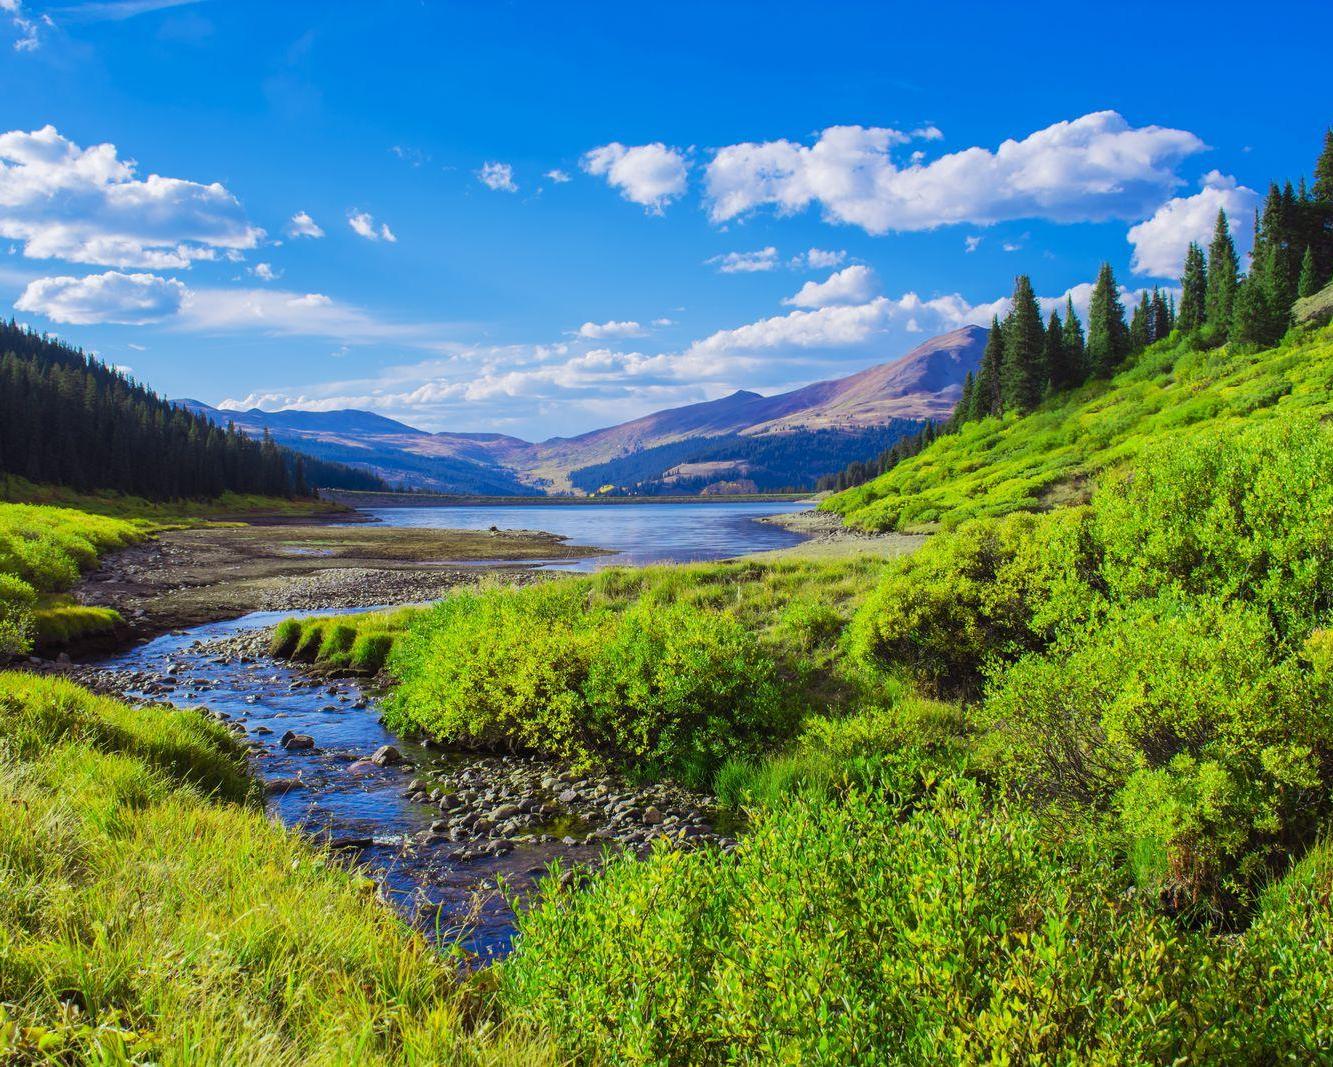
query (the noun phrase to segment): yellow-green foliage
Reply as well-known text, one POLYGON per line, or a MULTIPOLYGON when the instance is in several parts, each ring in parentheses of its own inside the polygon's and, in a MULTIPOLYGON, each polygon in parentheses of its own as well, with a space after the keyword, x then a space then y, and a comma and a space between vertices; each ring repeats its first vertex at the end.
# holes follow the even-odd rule
POLYGON ((1241 938, 1180 929, 1129 887, 1111 849, 1093 831, 1060 842, 1037 815, 952 776, 935 783, 891 776, 869 792, 853 790, 837 800, 790 796, 759 815, 734 856, 658 848, 648 860, 619 859, 584 891, 547 886, 547 894, 523 917, 519 952, 501 967, 500 987, 511 1014, 553 1033, 568 1053, 616 1063, 1237 1063, 1324 1062, 1333 1052, 1333 1030, 1325 1008, 1332 978, 1329 854, 1314 854, 1265 897, 1257 923, 1241 938))
POLYGON ((1276 426, 1301 414, 1321 417, 1333 411, 1333 329, 1293 334, 1279 348, 1258 353, 1193 349, 1189 341, 1166 340, 1138 355, 1134 365, 1108 382, 1095 382, 1050 400, 1032 414, 971 422, 875 480, 831 498, 821 506, 843 515, 850 524, 876 530, 953 527, 970 518, 1038 508, 1073 491, 1089 478, 1134 459, 1148 447, 1215 429, 1227 431, 1254 423, 1276 426))
POLYGON ((59 645, 95 635, 111 633, 122 620, 118 612, 111 608, 65 603, 56 603, 36 609, 33 613, 33 626, 37 639, 44 644, 59 645))
POLYGON ((986 679, 985 698, 970 718, 1003 778, 1042 800, 1117 811, 1143 883, 1171 894, 1178 903, 1242 904, 1286 856, 1305 847, 1330 813, 1328 767, 1333 765, 1333 681, 1326 633, 1333 609, 1333 430, 1307 417, 1280 426, 1262 422, 1236 433, 1218 430, 1152 448, 1130 475, 1103 484, 1088 507, 975 521, 927 545, 917 556, 890 565, 853 624, 856 653, 886 669, 903 668, 942 692, 975 696, 986 679))
POLYGON ((73 585, 81 571, 94 566, 101 553, 130 544, 144 536, 140 527, 125 521, 66 508, 37 505, 0 503, 0 657, 28 649, 35 630, 41 636, 80 633, 115 622, 100 611, 76 611, 52 603, 37 621, 33 616, 37 595, 63 591, 73 585))
POLYGON ((463 996, 450 963, 376 899, 373 884, 265 818, 236 744, 224 729, 192 711, 136 710, 60 681, 0 673, 0 949, 0 1059, 6 1062, 336 1064, 341 1063, 546 1062, 542 1049, 512 1044, 506 1053, 484 1029, 468 1037, 463 996))
POLYGON ((275 630, 271 645, 272 655, 309 662, 326 669, 346 669, 370 675, 378 673, 385 665, 394 642, 423 609, 409 607, 387 611, 339 616, 321 616, 285 619, 275 630))

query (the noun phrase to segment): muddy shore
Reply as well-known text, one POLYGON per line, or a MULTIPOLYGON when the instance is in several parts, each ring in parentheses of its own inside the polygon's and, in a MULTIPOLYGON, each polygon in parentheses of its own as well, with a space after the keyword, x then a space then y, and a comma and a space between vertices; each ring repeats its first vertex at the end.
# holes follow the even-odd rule
POLYGON ((414 603, 440 598, 451 589, 493 572, 521 581, 549 563, 598 555, 599 549, 570 545, 557 535, 527 530, 464 531, 390 527, 368 524, 350 526, 281 523, 238 527, 208 527, 164 532, 142 543, 108 555, 73 591, 80 603, 115 608, 125 621, 115 632, 69 650, 75 657, 104 652, 175 630, 240 616, 254 611, 309 610, 414 603))

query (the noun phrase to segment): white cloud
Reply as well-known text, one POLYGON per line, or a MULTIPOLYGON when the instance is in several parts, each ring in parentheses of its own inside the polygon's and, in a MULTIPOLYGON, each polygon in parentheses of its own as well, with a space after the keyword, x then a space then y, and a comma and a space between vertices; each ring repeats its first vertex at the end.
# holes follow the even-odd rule
POLYGON ((577 332, 578 336, 587 339, 602 339, 636 337, 644 336, 645 332, 638 321, 613 321, 598 324, 590 321, 582 324, 577 332))
POLYGON ((30 258, 56 258, 74 262, 124 267, 187 268, 193 260, 216 258, 219 253, 237 254, 257 246, 265 232, 249 224, 238 199, 219 183, 203 184, 153 174, 138 180, 134 162, 119 159, 116 147, 108 143, 82 149, 49 125, 31 132, 16 131, 0 134, 0 237, 23 242, 23 254, 30 258))
POLYGON ((1250 223, 1259 198, 1255 191, 1238 184, 1236 179, 1213 169, 1201 181, 1201 191, 1191 196, 1170 199, 1161 206, 1152 217, 1131 228, 1126 236, 1133 246, 1132 269, 1137 274, 1174 279, 1180 275, 1188 245, 1192 240, 1206 247, 1211 237, 1219 208, 1227 212, 1238 251, 1243 255, 1248 249, 1252 239, 1250 223))
POLYGON ((545 177, 558 184, 562 184, 571 181, 571 177, 566 171, 556 168, 545 173, 545 177))
POLYGON ((586 173, 605 178, 609 184, 618 189, 623 198, 643 206, 650 213, 661 214, 665 206, 685 192, 688 166, 684 154, 659 142, 645 145, 627 147, 617 141, 588 151, 582 158, 581 164, 586 173))
POLYGON ((493 191, 515 192, 519 189, 513 179, 513 170, 510 164, 502 162, 487 161, 476 173, 477 179, 493 191))
POLYGON ((367 240, 376 241, 382 240, 392 243, 398 240, 387 224, 381 224, 377 230, 374 218, 370 213, 354 211, 348 214, 348 222, 351 228, 359 235, 367 240))
POLYGON ((13 45, 15 51, 25 52, 34 51, 40 46, 39 26, 51 27, 53 23, 49 17, 44 15, 39 18, 29 18, 24 11, 21 0, 0 0, 0 11, 10 16, 11 23, 17 35, 13 45))
POLYGON ((709 265, 715 265, 720 273, 744 273, 763 272, 775 270, 778 265, 778 255, 776 247, 770 246, 758 250, 747 252, 732 252, 712 257, 704 262, 709 265))
POLYGON ((250 272, 262 281, 269 282, 274 281, 281 277, 281 271, 275 271, 271 264, 265 262, 261 262, 252 267, 250 272))
POLYGON ((810 147, 786 140, 730 145, 719 150, 705 169, 706 198, 713 221, 724 222, 766 205, 788 215, 818 203, 828 221, 856 225, 873 234, 926 230, 954 223, 989 224, 1012 219, 1039 218, 1067 222, 1141 218, 1181 183, 1175 168, 1181 160, 1206 146, 1190 132, 1154 126, 1133 128, 1117 112, 1105 111, 1054 124, 1021 140, 1006 140, 994 151, 976 147, 900 168, 891 157, 891 149, 909 142, 912 135, 882 127, 838 126, 825 129, 810 147))
POLYGON ((793 265, 798 267, 802 264, 812 270, 830 269, 838 266, 846 259, 847 253, 841 250, 834 251, 812 248, 802 255, 798 255, 793 261, 793 265))
POLYGON ((298 211, 289 221, 286 229, 287 235, 294 238, 303 237, 317 239, 325 236, 325 232, 306 211, 298 211))
POLYGON ((675 325, 675 320, 665 317, 661 317, 652 320, 651 325, 656 328, 663 328, 675 325))
POLYGON ((43 315, 55 322, 79 325, 102 324, 141 325, 164 320, 177 314, 188 292, 183 283, 151 274, 109 272, 79 278, 68 276, 42 278, 29 283, 14 305, 17 310, 43 315))
POLYGON ((196 4, 203 0, 88 0, 84 2, 61 8, 59 12, 63 19, 81 22, 120 21, 147 13, 196 4))
POLYGON ((838 305, 862 304, 871 299, 877 287, 876 275, 868 266, 853 265, 833 274, 823 282, 806 282, 795 295, 782 301, 785 305, 808 308, 820 308, 838 305))
POLYGON ((983 241, 982 235, 970 235, 965 238, 965 251, 970 254, 976 251, 983 241))

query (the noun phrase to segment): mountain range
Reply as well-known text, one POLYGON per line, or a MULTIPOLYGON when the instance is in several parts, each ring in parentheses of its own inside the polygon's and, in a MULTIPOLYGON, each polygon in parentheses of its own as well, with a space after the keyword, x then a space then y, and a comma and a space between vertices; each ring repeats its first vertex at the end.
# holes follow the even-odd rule
POLYGON ((744 389, 718 399, 660 411, 617 425, 535 443, 502 434, 428 432, 384 416, 362 410, 306 411, 222 410, 188 398, 174 403, 256 436, 267 430, 276 441, 320 458, 363 467, 396 484, 449 493, 489 495, 533 495, 548 492, 588 492, 605 486, 636 487, 636 491, 696 491, 701 489, 807 487, 814 478, 878 451, 929 419, 947 418, 958 398, 965 375, 978 367, 988 330, 967 326, 928 340, 901 357, 840 379, 819 382, 769 397, 744 389))

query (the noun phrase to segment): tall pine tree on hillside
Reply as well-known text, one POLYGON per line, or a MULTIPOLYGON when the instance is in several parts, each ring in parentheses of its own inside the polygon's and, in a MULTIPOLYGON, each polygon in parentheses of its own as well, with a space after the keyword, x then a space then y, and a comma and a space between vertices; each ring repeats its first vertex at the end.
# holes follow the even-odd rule
POLYGON ((1109 263, 1103 263, 1091 295, 1086 350, 1090 376, 1098 378, 1110 377, 1129 352, 1129 338, 1124 316, 1124 309, 1119 297, 1117 285, 1109 263))
POLYGON ((1207 287, 1206 267, 1202 248, 1196 242, 1190 242, 1186 255, 1181 281, 1181 295, 1177 316, 1178 323, 1182 332, 1189 333, 1202 327, 1205 321, 1205 306, 1207 287))
POLYGON ((1082 384, 1086 380, 1088 371, 1087 366, 1084 334, 1081 322, 1074 308, 1071 296, 1067 295, 1066 313, 1063 325, 1063 342, 1062 346, 1066 362, 1070 375, 1070 385, 1082 384))
POLYGON ((1205 301, 1205 321, 1209 325, 1224 331, 1230 327, 1238 282, 1238 261, 1225 210, 1219 209, 1212 240, 1209 247, 1207 266, 1207 285, 1205 301))
POLYGON ((1044 337, 1043 360, 1048 376, 1048 387, 1050 391, 1057 392, 1068 388, 1075 384, 1075 369, 1067 358, 1064 337, 1064 326, 1057 312, 1053 310, 1050 314, 1044 337))
POLYGON ((1151 326, 1151 340, 1154 342, 1162 340, 1169 336, 1175 326, 1175 311, 1173 305, 1159 287, 1154 286, 1151 304, 1152 317, 1151 326))
POLYGON ((1333 128, 1326 131, 1322 152, 1315 165, 1313 186, 1311 191, 1312 221, 1308 242, 1311 246, 1315 262, 1315 281, 1319 289, 1333 280, 1333 128))
POLYGON ((1153 315, 1151 301, 1148 293, 1144 291, 1139 302, 1135 307, 1131 319, 1129 329, 1129 348, 1131 352, 1139 352, 1146 348, 1152 341, 1153 315))
POLYGON ((1314 295, 1320 288, 1312 246, 1307 245, 1302 259, 1301 268, 1298 284, 1298 298, 1304 298, 1314 295))
POLYGON ((1028 412, 1038 405, 1044 392, 1048 376, 1044 364, 1044 333, 1040 311, 1030 278, 1026 275, 1016 277, 1011 310, 1004 323, 1003 361, 1001 365, 1001 404, 1004 411, 1028 412))
POLYGON ((1004 334, 998 316, 994 316, 974 385, 971 408, 968 414, 970 421, 1001 414, 1000 376, 1004 358, 1004 334))

